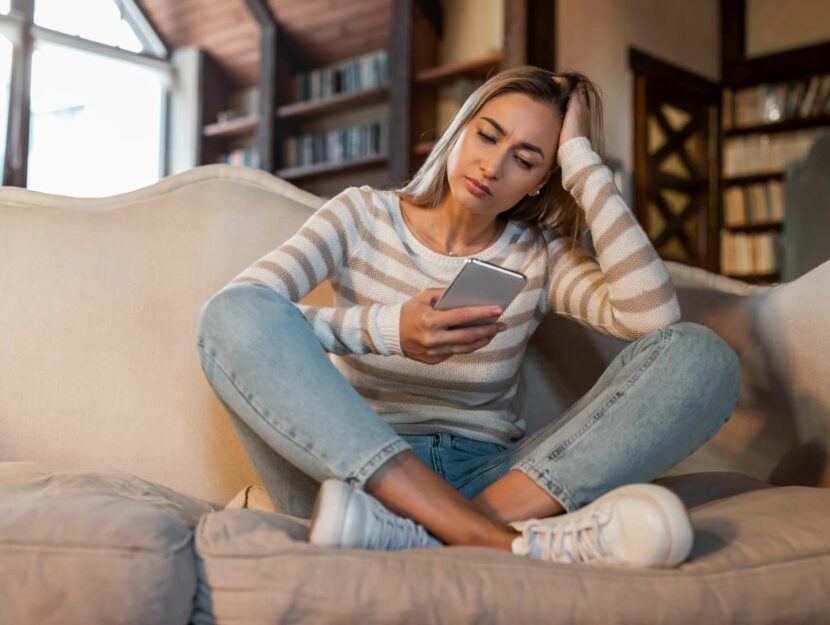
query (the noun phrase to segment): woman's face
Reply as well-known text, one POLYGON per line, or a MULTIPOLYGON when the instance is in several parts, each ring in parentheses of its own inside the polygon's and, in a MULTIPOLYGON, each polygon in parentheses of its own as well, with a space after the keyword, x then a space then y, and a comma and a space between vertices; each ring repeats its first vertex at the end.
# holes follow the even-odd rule
POLYGON ((562 121, 551 107, 518 93, 506 93, 491 99, 464 127, 448 157, 448 181, 454 200, 472 213, 496 215, 512 207, 528 193, 534 192, 546 182, 556 162, 555 158, 562 121), (487 185, 489 193, 477 191, 470 180, 487 185))

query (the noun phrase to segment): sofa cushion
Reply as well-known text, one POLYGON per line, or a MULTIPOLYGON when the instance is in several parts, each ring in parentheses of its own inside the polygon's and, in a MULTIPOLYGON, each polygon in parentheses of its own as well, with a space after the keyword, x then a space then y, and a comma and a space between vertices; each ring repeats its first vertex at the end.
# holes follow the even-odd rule
POLYGON ((708 623, 812 623, 825 619, 830 591, 830 534, 825 530, 830 508, 830 490, 801 487, 776 487, 733 473, 707 473, 661 479, 687 502, 695 532, 695 546, 689 559, 675 570, 659 570, 556 564, 526 559, 493 549, 458 547, 387 552, 317 548, 306 543, 307 525, 290 517, 253 510, 227 510, 203 516, 195 535, 199 583, 193 623, 243 624, 288 622, 339 623, 486 623, 525 624, 708 623))
POLYGON ((196 584, 191 531, 200 517, 216 508, 146 480, 121 473, 85 473, 81 471, 57 471, 35 463, 5 462, 0 465, 0 623, 55 625, 111 623, 142 625, 188 623, 196 584))

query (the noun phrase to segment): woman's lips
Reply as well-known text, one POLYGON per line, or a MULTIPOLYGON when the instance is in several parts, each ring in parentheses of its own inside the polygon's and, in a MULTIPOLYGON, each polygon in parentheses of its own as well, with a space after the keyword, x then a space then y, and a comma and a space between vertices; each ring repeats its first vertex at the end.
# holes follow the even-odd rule
POLYGON ((468 177, 465 177, 468 189, 476 195, 480 197, 485 197, 491 194, 486 190, 480 186, 474 181, 468 177))

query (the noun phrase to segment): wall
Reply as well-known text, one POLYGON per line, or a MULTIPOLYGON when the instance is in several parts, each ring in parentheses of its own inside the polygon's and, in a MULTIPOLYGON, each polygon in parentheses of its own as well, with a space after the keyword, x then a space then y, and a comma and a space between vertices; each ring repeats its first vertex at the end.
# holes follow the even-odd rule
POLYGON ((719 80, 720 49, 719 40, 719 8, 717 0, 586 0, 556 0, 557 69, 580 71, 596 82, 602 92, 605 117, 605 155, 619 160, 623 169, 621 191, 628 202, 632 200, 633 134, 633 74, 628 65, 628 49, 632 46, 670 63, 714 81, 719 80))
POLYGON ((170 58, 176 72, 176 79, 171 86, 167 142, 169 175, 189 170, 198 164, 199 132, 201 125, 201 118, 199 112, 199 104, 200 90, 198 81, 199 71, 199 50, 193 47, 176 49, 170 58))
POLYGON ((777 0, 746 0, 746 51, 748 56, 752 57, 823 42, 830 41, 830 2, 826 0, 788 0, 784 2, 777 0))

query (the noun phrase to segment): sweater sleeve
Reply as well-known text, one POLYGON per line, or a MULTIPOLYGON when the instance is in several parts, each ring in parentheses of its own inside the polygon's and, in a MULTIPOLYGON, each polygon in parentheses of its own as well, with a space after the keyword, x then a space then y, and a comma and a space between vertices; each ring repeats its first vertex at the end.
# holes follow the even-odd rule
POLYGON ((563 185, 584 211, 596 252, 596 259, 584 248, 577 245, 571 249, 571 238, 546 231, 549 262, 549 281, 547 287, 547 303, 549 309, 613 337, 630 341, 680 320, 680 309, 675 290, 665 266, 645 233, 617 190, 609 170, 593 150, 587 137, 577 137, 567 141, 559 147, 557 159, 562 169, 563 185))
POLYGON ((323 281, 336 274, 363 241, 366 225, 371 216, 359 188, 349 187, 324 203, 304 224, 299 231, 282 244, 253 263, 231 280, 224 288, 243 282, 256 282, 266 285, 294 303, 304 315, 326 351, 341 355, 374 353, 382 355, 401 354, 399 332, 400 304, 390 305, 375 303, 345 307, 319 307, 297 303, 307 294, 323 281))

